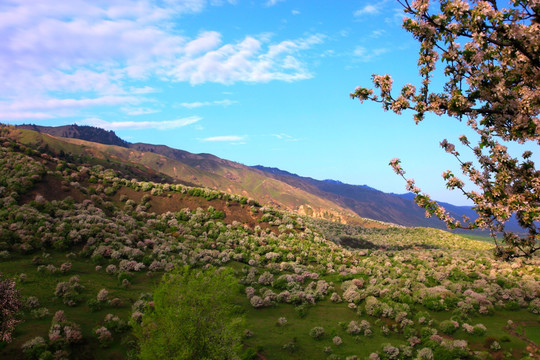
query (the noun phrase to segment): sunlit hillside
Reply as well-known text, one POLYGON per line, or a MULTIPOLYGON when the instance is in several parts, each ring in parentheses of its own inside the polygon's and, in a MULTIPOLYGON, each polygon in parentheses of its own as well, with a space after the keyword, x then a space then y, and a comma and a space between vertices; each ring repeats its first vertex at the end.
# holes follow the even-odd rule
POLYGON ((133 331, 154 314, 154 292, 163 276, 187 265, 198 271, 211 268, 230 268, 240 289, 233 294, 234 315, 242 320, 240 359, 501 359, 538 357, 540 318, 540 259, 505 262, 493 258, 491 243, 472 240, 437 229, 404 227, 361 218, 348 225, 277 209, 244 196, 213 189, 195 187, 175 181, 171 174, 161 174, 158 168, 146 172, 140 163, 118 156, 117 160, 89 154, 87 144, 75 141, 58 153, 54 142, 41 143, 39 148, 26 139, 26 146, 9 135, 4 127, 0 150, 0 270, 3 279, 13 279, 21 295, 22 306, 11 342, 0 343, 1 359, 135 359, 141 341, 133 331))

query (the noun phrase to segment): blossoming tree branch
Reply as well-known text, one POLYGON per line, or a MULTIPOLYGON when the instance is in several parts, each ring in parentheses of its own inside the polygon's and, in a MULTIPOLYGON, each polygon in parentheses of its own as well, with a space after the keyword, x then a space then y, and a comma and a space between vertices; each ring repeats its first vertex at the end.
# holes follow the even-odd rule
POLYGON ((453 144, 445 139, 440 146, 459 161, 463 173, 480 191, 467 190, 464 182, 451 171, 442 172, 448 189, 458 189, 473 202, 478 216, 475 220, 467 219, 457 220, 416 186, 414 180, 406 178, 399 159, 395 158, 390 163, 396 173, 407 181, 407 189, 415 194, 415 202, 426 210, 427 217, 434 215, 445 221, 448 227, 469 229, 488 228, 496 244, 496 254, 504 259, 532 256, 540 247, 539 223, 540 217, 540 174, 531 158, 533 152, 525 151, 520 158, 511 157, 503 143, 511 142, 540 144, 540 90, 540 0, 513 0, 503 9, 496 0, 440 0, 437 12, 428 0, 399 1, 407 15, 402 26, 420 42, 418 65, 422 82, 419 90, 412 84, 403 85, 398 97, 393 91, 393 81, 390 75, 373 75, 372 79, 377 95, 372 88, 357 87, 350 97, 363 101, 369 100, 381 103, 384 109, 400 114, 405 110, 413 110, 415 123, 422 121, 426 113, 449 116, 465 122, 468 127, 478 134, 477 144, 473 144, 464 134, 458 139, 477 161, 466 161, 453 144), (444 66, 445 82, 442 92, 434 92, 430 85, 438 64, 444 66), (514 214, 526 235, 519 235, 505 230, 504 224, 514 214), (497 240, 497 233, 503 233, 502 241, 497 240))

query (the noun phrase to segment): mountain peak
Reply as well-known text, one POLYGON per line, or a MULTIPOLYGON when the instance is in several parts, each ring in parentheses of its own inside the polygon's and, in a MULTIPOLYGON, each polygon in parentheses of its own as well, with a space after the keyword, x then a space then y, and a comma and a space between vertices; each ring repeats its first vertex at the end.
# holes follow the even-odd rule
POLYGON ((129 147, 129 142, 126 141, 117 136, 113 130, 108 131, 101 128, 91 126, 74 124, 55 127, 51 126, 43 126, 32 124, 16 125, 16 127, 35 131, 42 133, 46 133, 53 136, 69 138, 73 138, 109 145, 114 145, 124 147, 129 147))

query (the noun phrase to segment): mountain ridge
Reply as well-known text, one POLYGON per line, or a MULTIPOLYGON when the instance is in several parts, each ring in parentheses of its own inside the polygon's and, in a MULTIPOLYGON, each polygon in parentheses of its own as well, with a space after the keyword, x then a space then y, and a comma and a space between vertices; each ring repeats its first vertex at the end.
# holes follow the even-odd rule
POLYGON ((163 145, 158 145, 138 143, 123 146, 109 145, 73 138, 56 137, 45 133, 50 129, 44 128, 42 133, 19 127, 12 135, 20 140, 53 150, 57 152, 75 152, 77 156, 95 156, 108 159, 112 161, 127 162, 140 165, 158 172, 162 173, 180 183, 209 188, 252 198, 258 202, 293 211, 339 221, 356 221, 357 216, 351 211, 331 202, 277 180, 268 177, 261 171, 241 164, 219 158, 209 154, 194 154, 181 150, 173 149, 163 145), (25 133, 15 134, 16 131, 25 133))
MULTIPOLYGON (((399 194, 385 193, 366 185, 351 185, 333 179, 319 180, 301 176, 278 168, 259 165, 248 166, 209 154, 194 154, 184 150, 175 149, 168 146, 143 143, 130 143, 119 138, 114 132, 89 126, 69 125, 58 127, 47 127, 35 125, 23 125, 18 127, 69 139, 77 139, 110 146, 118 146, 129 151, 129 155, 118 149, 101 149, 117 157, 137 162, 185 183, 202 186, 252 197, 258 201, 280 207, 284 207, 308 215, 315 213, 323 214, 332 209, 346 217, 352 214, 365 218, 407 226, 425 226, 446 229, 445 223, 436 218, 426 218, 424 210, 416 205, 410 194, 399 194)), ((460 219, 463 214, 473 219, 476 213, 470 207, 441 203, 454 217, 460 219)))

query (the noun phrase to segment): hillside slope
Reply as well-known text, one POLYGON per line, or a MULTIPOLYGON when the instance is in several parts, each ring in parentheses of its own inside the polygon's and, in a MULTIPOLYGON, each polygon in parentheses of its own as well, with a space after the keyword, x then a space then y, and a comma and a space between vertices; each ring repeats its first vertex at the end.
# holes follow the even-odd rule
MULTIPOLYGON (((491 243, 470 240, 438 229, 347 225, 261 206, 241 196, 207 189, 147 180, 159 174, 151 170, 146 177, 142 164, 118 160, 123 148, 104 144, 114 156, 81 140, 68 141, 26 130, 15 133, 0 126, 0 279, 16 286, 24 306, 17 315, 11 342, 0 342, 0 359, 133 359, 146 339, 137 324, 155 324, 151 314, 164 314, 176 330, 186 324, 169 312, 161 312, 162 300, 154 289, 164 275, 189 266, 198 279, 206 271, 227 269, 238 286, 226 304, 233 304, 235 314, 245 320, 238 332, 240 359, 328 359, 330 350, 336 359, 388 358, 389 349, 407 359, 420 358, 427 353, 436 359, 494 359, 504 352, 517 359, 540 350, 530 345, 539 323, 532 314, 538 314, 540 281, 538 258, 512 263, 495 261, 491 243), (14 134, 24 139, 30 146, 14 141, 14 134), (438 341, 432 339, 434 332, 443 334, 438 341), (409 346, 411 338, 423 345, 409 346), (90 157, 90 153, 108 157, 90 157), (139 179, 130 177, 139 171, 139 179), (59 147, 65 153, 56 155, 59 147)), ((197 315, 199 303, 195 300, 186 307, 174 302, 174 306, 206 324, 216 318, 197 315)), ((171 349, 177 341, 173 338, 159 346, 171 349)), ((200 295, 212 297, 211 288, 206 285, 200 295)), ((152 336, 168 336, 159 326, 152 336)))
POLYGON ((58 152, 69 153, 75 156, 99 158, 132 166, 136 165, 163 174, 165 178, 170 178, 175 182, 195 186, 200 186, 235 194, 239 194, 262 203, 315 216, 342 221, 350 221, 357 216, 350 210, 343 208, 329 200, 320 198, 313 194, 267 176, 264 172, 236 163, 205 154, 198 155, 160 145, 142 144, 127 144, 123 146, 109 145, 72 138, 58 137, 25 129, 12 129, 10 135, 24 143, 37 145, 58 152))
MULTIPOLYGON (((446 229, 445 223, 436 218, 426 218, 424 211, 416 205, 410 194, 391 194, 380 191, 368 186, 351 185, 334 180, 318 180, 293 174, 276 168, 257 166, 250 167, 209 154, 196 154, 162 145, 142 143, 129 143, 119 138, 114 132, 88 126, 69 125, 58 127, 48 127, 33 125, 22 125, 17 128, 25 129, 64 138, 67 143, 83 147, 94 156, 106 157, 111 156, 117 161, 126 161, 142 165, 184 184, 206 187, 243 195, 264 203, 310 215, 350 221, 356 216, 407 226, 425 226, 446 229), (75 139, 83 140, 92 142, 80 142, 75 139)), ((460 219, 464 215, 474 219, 476 213, 469 207, 441 203, 454 217, 460 219)), ((513 218, 507 228, 518 232, 522 230, 513 218)), ((67 152, 77 151, 68 146, 67 152)))
POLYGON ((413 200, 382 192, 366 186, 350 185, 335 181, 325 181, 317 180, 307 177, 303 177, 277 169, 264 167, 259 165, 254 167, 260 170, 264 171, 271 176, 276 179, 328 199, 342 206, 350 209, 360 216, 377 220, 390 222, 406 226, 427 226, 440 228, 444 226, 440 220, 431 218, 429 219, 425 218, 424 211, 415 204, 413 200))

